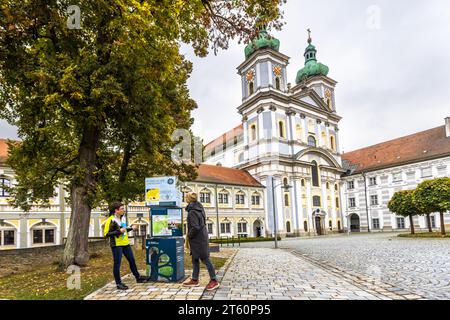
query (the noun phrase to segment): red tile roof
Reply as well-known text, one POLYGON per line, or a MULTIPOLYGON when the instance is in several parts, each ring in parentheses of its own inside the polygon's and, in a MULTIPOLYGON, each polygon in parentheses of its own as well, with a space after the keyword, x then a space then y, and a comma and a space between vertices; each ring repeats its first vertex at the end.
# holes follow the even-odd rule
MULTIPOLYGON (((250 175, 247 171, 223 167, 208 165, 203 164, 199 166, 198 172, 198 176, 196 181, 200 182, 215 183, 227 185, 238 185, 242 186, 263 187, 259 182, 250 175)), ((8 156, 8 149, 7 140, 3 139, 0 139, 0 162, 5 161, 8 156)))
POLYGON ((239 136, 243 134, 243 126, 241 123, 240 125, 229 131, 212 141, 208 143, 205 147, 205 152, 206 152, 210 151, 219 146, 222 146, 224 142, 231 143, 231 146, 234 142, 234 138, 239 136))
POLYGON ((8 155, 8 149, 7 140, 4 139, 0 139, 0 162, 4 162, 7 159, 8 155))
POLYGON ((353 174, 361 173, 363 171, 371 171, 384 168, 431 159, 443 156, 450 156, 450 137, 446 137, 446 133, 445 126, 439 127, 378 144, 347 153, 342 154, 342 159, 357 167, 353 174))
POLYGON ((198 167, 198 176, 196 180, 198 182, 214 183, 228 185, 248 186, 253 187, 265 187, 260 183, 252 176, 245 170, 241 170, 224 167, 203 164, 198 167))

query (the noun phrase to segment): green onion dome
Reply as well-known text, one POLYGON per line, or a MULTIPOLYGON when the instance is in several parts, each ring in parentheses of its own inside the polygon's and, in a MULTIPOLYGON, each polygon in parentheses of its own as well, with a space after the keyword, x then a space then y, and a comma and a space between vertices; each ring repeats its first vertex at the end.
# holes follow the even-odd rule
POLYGON ((304 53, 305 59, 305 67, 298 71, 296 79, 296 83, 298 84, 307 78, 314 76, 327 76, 329 71, 329 67, 321 63, 317 62, 316 55, 317 51, 314 45, 311 44, 312 40, 309 37, 308 42, 309 44, 304 53))
POLYGON ((280 44, 279 40, 269 35, 267 31, 265 29, 261 29, 263 30, 260 30, 257 37, 255 38, 247 45, 245 49, 245 53, 246 59, 250 57, 254 52, 260 49, 268 47, 276 51, 279 51, 280 44))

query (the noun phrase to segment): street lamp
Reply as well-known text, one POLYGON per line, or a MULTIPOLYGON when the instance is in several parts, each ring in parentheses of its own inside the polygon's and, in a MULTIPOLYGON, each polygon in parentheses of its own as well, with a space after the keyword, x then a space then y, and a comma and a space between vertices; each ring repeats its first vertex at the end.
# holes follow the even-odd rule
POLYGON ((282 185, 286 192, 287 191, 293 187, 284 182, 275 186, 274 183, 274 177, 272 176, 271 178, 272 194, 273 215, 274 223, 273 222, 274 227, 275 248, 276 249, 278 248, 277 231, 276 212, 275 193, 275 189, 280 186, 282 185))

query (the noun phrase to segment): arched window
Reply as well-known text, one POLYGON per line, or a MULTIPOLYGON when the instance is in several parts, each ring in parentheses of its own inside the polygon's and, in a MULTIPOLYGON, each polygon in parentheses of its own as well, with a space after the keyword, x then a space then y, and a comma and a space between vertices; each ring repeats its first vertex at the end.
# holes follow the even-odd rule
POLYGON ((289 194, 287 192, 284 196, 285 207, 286 206, 290 206, 289 198, 289 194))
POLYGON ((56 240, 56 227, 52 224, 44 222, 38 224, 33 226, 31 230, 32 234, 32 244, 34 245, 45 244, 55 244, 56 240))
POLYGON ((252 95, 254 92, 254 84, 252 80, 251 83, 250 81, 248 85, 249 91, 249 95, 252 95))
POLYGON ((307 221, 304 221, 304 231, 307 232, 308 232, 308 225, 307 221))
POLYGON ((289 221, 287 221, 286 224, 286 232, 289 233, 291 232, 291 226, 289 221))
POLYGON ((339 187, 338 188, 338 184, 335 184, 334 188, 335 186, 335 191, 338 191, 339 187))
POLYGON ((254 123, 252 126, 251 124, 250 131, 250 135, 251 141, 253 141, 257 139, 257 135, 256 126, 254 123))
POLYGON ((301 179, 301 187, 305 187, 305 180, 303 179, 301 179))
POLYGON ((324 131, 323 130, 321 135, 322 137, 322 142, 321 142, 323 146, 323 147, 327 147, 327 145, 326 132, 324 131))
POLYGON ((0 197, 8 197, 10 195, 6 188, 10 187, 10 180, 6 178, 0 177, 0 197))
POLYGON ((245 193, 241 191, 240 191, 236 193, 236 205, 244 205, 245 203, 245 193))
POLYGON ((330 136, 330 145, 332 150, 336 150, 335 142, 334 140, 334 136, 330 136))
POLYGON ((332 231, 333 230, 332 225, 332 220, 329 220, 329 230, 332 231))
POLYGON ((338 230, 341 230, 341 223, 342 222, 338 221, 338 230))
POLYGON ((207 189, 202 189, 200 192, 200 202, 203 203, 207 204, 211 204, 211 192, 207 189))
POLYGON ((311 173, 312 177, 312 185, 315 187, 319 187, 319 181, 318 166, 316 161, 312 161, 311 173))
POLYGON ((328 181, 326 184, 326 189, 330 189, 330 184, 328 181))
POLYGON ((316 141, 316 140, 313 136, 309 136, 308 139, 308 145, 311 147, 315 147, 317 146, 316 141))
POLYGON ((277 90, 281 90, 281 82, 279 77, 278 76, 275 80, 275 86, 277 90))
POLYGON ((15 246, 16 244, 16 234, 17 230, 16 229, 13 225, 8 223, 3 222, 1 223, 0 224, 0 247, 5 246, 15 246))
POLYGON ((288 184, 288 179, 287 178, 283 178, 283 186, 289 185, 288 184))
POLYGON ((336 208, 339 208, 339 199, 337 196, 335 199, 336 204, 336 208))
POLYGON ((281 138, 285 138, 285 132, 284 123, 283 121, 279 121, 279 137, 281 138))
POLYGON ((327 101, 327 105, 330 110, 332 110, 332 103, 330 98, 328 98, 327 101))

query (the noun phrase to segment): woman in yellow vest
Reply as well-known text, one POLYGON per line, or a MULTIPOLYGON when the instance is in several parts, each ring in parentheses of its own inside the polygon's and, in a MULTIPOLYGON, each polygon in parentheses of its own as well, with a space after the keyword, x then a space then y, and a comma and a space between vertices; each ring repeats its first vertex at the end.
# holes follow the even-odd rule
POLYGON ((109 213, 110 215, 106 221, 104 227, 104 236, 109 238, 114 261, 113 273, 118 290, 126 290, 129 288, 124 284, 122 283, 120 275, 120 270, 122 255, 124 255, 129 262, 130 268, 138 283, 143 283, 148 281, 148 278, 140 275, 138 271, 132 249, 130 245, 127 232, 138 229, 135 226, 131 227, 127 227, 125 222, 121 221, 125 213, 123 204, 119 202, 114 202, 110 207, 109 213))

